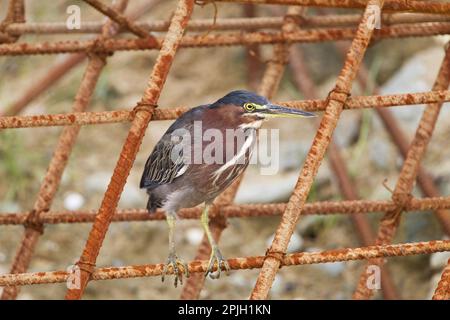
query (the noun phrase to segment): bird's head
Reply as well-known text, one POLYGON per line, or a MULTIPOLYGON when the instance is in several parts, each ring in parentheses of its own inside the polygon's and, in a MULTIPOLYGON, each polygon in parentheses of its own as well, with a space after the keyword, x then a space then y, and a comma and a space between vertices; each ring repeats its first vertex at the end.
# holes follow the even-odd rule
POLYGON ((212 108, 219 108, 223 107, 230 108, 234 108, 233 113, 238 115, 241 119, 243 123, 260 122, 265 119, 279 117, 293 118, 302 117, 315 117, 316 115, 312 113, 296 109, 292 109, 271 103, 268 99, 255 93, 243 90, 235 90, 237 91, 232 91, 211 105, 212 108))

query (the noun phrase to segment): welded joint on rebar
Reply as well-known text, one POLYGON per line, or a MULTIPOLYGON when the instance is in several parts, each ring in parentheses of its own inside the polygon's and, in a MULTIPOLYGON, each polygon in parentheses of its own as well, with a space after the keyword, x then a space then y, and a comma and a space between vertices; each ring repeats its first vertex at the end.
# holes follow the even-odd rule
POLYGON ((347 101, 351 94, 351 93, 348 92, 340 89, 337 87, 336 87, 330 91, 329 92, 326 99, 326 105, 328 105, 331 100, 333 100, 339 102, 343 105, 345 105, 347 101))
POLYGON ((89 274, 89 278, 95 270, 96 266, 96 264, 92 262, 79 259, 75 264, 80 270, 84 271, 89 274))
POLYGON ((35 231, 42 235, 44 232, 44 224, 39 218, 40 212, 38 212, 34 209, 29 212, 23 224, 25 228, 34 230, 35 231))
POLYGON ((104 44, 103 40, 104 40, 102 36, 98 36, 100 37, 95 38, 90 46, 86 51, 86 55, 90 58, 94 55, 103 60, 103 61, 106 65, 106 57, 111 56, 115 53, 112 51, 108 51, 104 44))
POLYGON ((137 102, 136 106, 132 109, 131 114, 132 114, 132 118, 135 118, 136 114, 141 111, 147 112, 151 114, 155 111, 154 110, 159 106, 157 104, 149 103, 141 101, 139 102, 137 102))
POLYGON ((281 270, 281 268, 284 264, 285 256, 286 258, 286 253, 282 251, 279 251, 275 250, 271 247, 266 250, 264 260, 265 260, 268 258, 272 258, 278 261, 279 263, 279 267, 281 270))

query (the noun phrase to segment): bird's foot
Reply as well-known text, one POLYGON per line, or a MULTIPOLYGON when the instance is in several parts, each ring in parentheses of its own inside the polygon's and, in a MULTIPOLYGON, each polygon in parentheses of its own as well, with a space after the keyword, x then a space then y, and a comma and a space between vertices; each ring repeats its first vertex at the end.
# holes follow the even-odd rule
POLYGON ((183 283, 183 275, 185 275, 187 279, 190 275, 189 274, 189 270, 187 264, 174 253, 170 253, 165 266, 162 272, 162 282, 164 282, 165 278, 165 276, 169 270, 169 267, 172 268, 173 272, 175 276, 174 282, 174 286, 177 287, 178 283, 178 280, 182 285, 183 283))
POLYGON ((228 262, 223 257, 219 249, 215 246, 213 246, 207 270, 205 274, 205 278, 209 275, 211 279, 217 279, 219 278, 221 274, 221 270, 225 270, 225 271, 228 276, 230 268, 228 262), (214 269, 217 262, 217 267, 216 274, 214 270, 214 269))

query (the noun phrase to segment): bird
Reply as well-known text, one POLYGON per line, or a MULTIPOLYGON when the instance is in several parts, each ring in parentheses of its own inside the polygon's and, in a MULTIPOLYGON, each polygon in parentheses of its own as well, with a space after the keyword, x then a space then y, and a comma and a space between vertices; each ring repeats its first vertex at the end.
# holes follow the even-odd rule
POLYGON ((192 108, 180 116, 165 132, 146 161, 140 184, 140 189, 146 189, 148 195, 147 210, 153 214, 159 207, 164 210, 169 231, 169 255, 162 273, 162 282, 170 267, 175 275, 174 285, 177 286, 178 280, 182 285, 183 275, 189 277, 188 265, 176 254, 174 237, 177 214, 182 208, 190 208, 204 203, 200 221, 211 247, 211 254, 205 275, 215 279, 220 277, 221 269, 228 274, 229 267, 214 239, 210 230, 208 213, 215 198, 225 190, 247 168, 257 138, 256 134, 263 121, 275 117, 316 117, 314 113, 273 104, 265 97, 246 90, 236 90, 230 92, 213 103, 192 108), (229 139, 219 139, 221 135, 227 137, 228 131, 240 133, 229 139), (209 159, 205 158, 207 149, 215 149, 210 151, 209 159), (210 148, 213 139, 217 148, 210 148))

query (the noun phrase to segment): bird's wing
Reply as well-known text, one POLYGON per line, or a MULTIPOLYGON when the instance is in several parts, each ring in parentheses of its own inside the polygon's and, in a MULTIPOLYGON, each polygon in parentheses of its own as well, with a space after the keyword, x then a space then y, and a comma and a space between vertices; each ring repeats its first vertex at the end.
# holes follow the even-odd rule
POLYGON ((191 145, 190 139, 181 138, 184 133, 192 131, 194 121, 201 120, 203 110, 210 105, 202 105, 188 111, 178 118, 169 128, 155 147, 148 159, 146 163, 140 184, 140 188, 152 188, 164 184, 170 183, 176 178, 185 173, 189 166, 190 149, 191 145), (183 154, 183 144, 187 145, 186 152, 187 154, 183 154), (174 134, 182 139, 176 143, 177 139, 173 139, 174 134))
POLYGON ((181 175, 186 171, 188 165, 184 162, 183 152, 183 148, 175 149, 177 144, 164 136, 158 143, 147 160, 141 180, 140 184, 140 188, 150 188, 169 183, 181 175))

